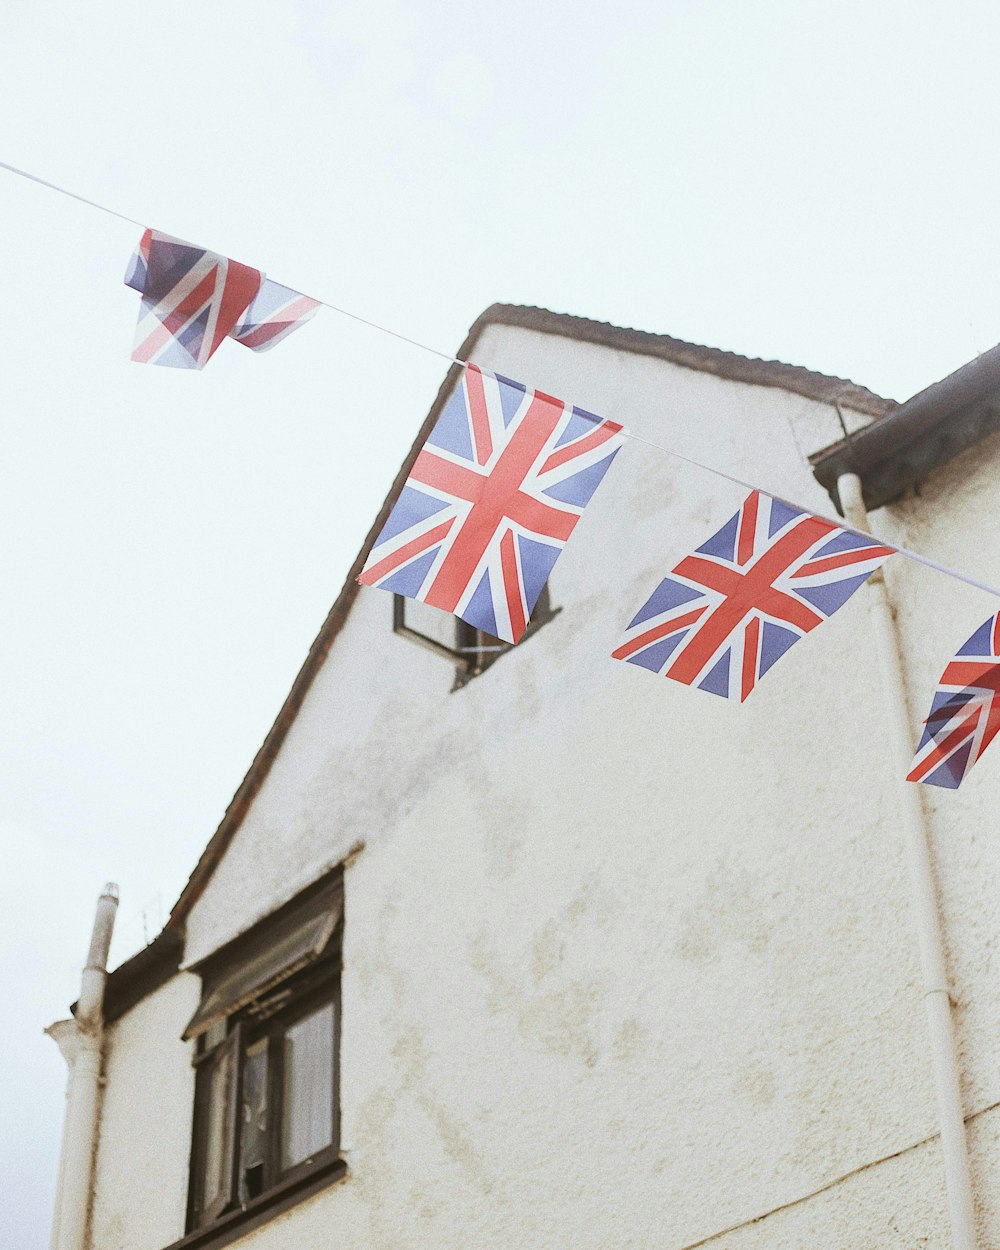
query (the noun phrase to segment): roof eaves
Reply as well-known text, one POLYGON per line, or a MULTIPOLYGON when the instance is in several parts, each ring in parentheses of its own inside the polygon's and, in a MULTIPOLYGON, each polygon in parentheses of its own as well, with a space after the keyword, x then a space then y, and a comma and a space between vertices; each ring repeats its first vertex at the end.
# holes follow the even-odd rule
POLYGON ((1000 344, 903 403, 887 416, 811 457, 815 478, 826 488, 836 508, 841 508, 836 484, 843 473, 856 473, 862 480, 865 506, 871 511, 899 499, 909 488, 916 488, 933 471, 1000 427, 1000 344))
MULTIPOLYGON (((166 928, 149 944, 110 973, 107 980, 103 1006, 104 1023, 109 1024, 121 1017, 136 1004, 168 980, 179 970, 183 941, 179 932, 166 928)), ((76 1003, 71 1008, 75 1015, 76 1003)))

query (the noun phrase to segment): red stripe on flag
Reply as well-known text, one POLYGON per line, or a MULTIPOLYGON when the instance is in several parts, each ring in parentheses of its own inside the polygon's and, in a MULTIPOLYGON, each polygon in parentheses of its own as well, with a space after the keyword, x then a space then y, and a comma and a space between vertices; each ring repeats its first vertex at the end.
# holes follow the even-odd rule
POLYGON ((476 365, 468 365, 465 374, 465 383, 475 445, 476 462, 482 466, 488 462, 493 450, 493 444, 482 373, 476 365))
POLYGON ((759 617, 754 616, 748 621, 745 632, 742 667, 741 702, 745 701, 755 684, 761 631, 761 625, 759 617))
POLYGON ((813 545, 830 525, 808 515, 795 524, 741 574, 699 555, 686 556, 674 569, 679 576, 712 589, 727 597, 712 610, 703 625, 681 648, 668 674, 673 679, 689 684, 696 680, 707 662, 741 620, 755 610, 794 625, 805 633, 816 627, 824 618, 798 599, 776 588, 773 583, 791 564, 813 545))
POLYGON ((285 330, 290 323, 269 321, 261 324, 250 330, 243 332, 235 339, 242 345, 252 349, 258 348, 268 343, 285 330))
POLYGON ((951 660, 941 677, 939 685, 947 686, 974 687, 1000 693, 1000 664, 995 660, 968 659, 962 657, 951 660))
POLYGON ((801 567, 791 575, 793 580, 823 573, 869 560, 888 556, 894 554, 893 549, 879 546, 873 546, 845 552, 811 561, 801 567))
MULTIPOLYGON (((209 271, 171 310, 167 316, 161 317, 152 312, 158 323, 155 329, 139 344, 133 349, 131 360, 147 364, 170 340, 175 338, 204 308, 212 298, 215 288, 216 266, 209 271)), ((192 356, 200 369, 212 353, 210 352, 200 359, 201 351, 192 356)))
POLYGON ((622 427, 613 422, 606 422, 581 438, 556 449, 547 459, 542 466, 540 472, 544 473, 594 449, 607 441, 620 431, 622 427))
POLYGON ((438 490, 445 494, 459 497, 469 502, 476 503, 482 495, 488 478, 486 474, 446 459, 436 454, 425 445, 418 455, 410 474, 411 480, 438 490))
POLYGON ((508 529, 502 538, 500 544, 501 564, 505 593, 510 619, 512 636, 515 643, 520 639, 526 627, 521 588, 521 579, 515 539, 512 531, 508 529))
POLYGON ((962 722, 959 726, 946 736, 935 748, 932 752, 912 768, 905 780, 917 782, 921 781, 947 756, 965 739, 974 735, 982 710, 982 705, 978 705, 962 722))
POLYGON ((133 348, 130 359, 140 363, 148 363, 174 336, 168 328, 158 321, 156 326, 144 340, 133 348))
POLYGON ((506 515, 523 527, 537 535, 559 540, 566 543, 580 518, 575 513, 570 513, 519 492, 506 510, 506 515))
POLYGON ((745 565, 753 554, 756 530, 757 517, 760 497, 758 492, 754 491, 746 500, 740 513, 740 519, 738 527, 738 539, 736 561, 739 565, 745 565))
MULTIPOLYGON (((801 600, 775 588, 772 580, 783 571, 781 558, 771 561, 769 551, 743 575, 699 555, 686 556, 673 571, 680 576, 727 596, 715 611, 724 614, 728 629, 755 607, 807 632, 816 627, 824 618, 801 600)), ((794 531, 783 542, 795 535, 794 531)), ((807 544, 813 540, 807 537, 807 544)))
POLYGON ((207 355, 211 356, 225 337, 233 330, 242 315, 259 293, 263 275, 257 270, 229 259, 223 274, 223 285, 213 339, 207 355))
POLYGON ((697 622, 706 610, 708 605, 656 626, 637 637, 621 645, 612 652, 612 658, 626 660, 632 655, 654 642, 680 631, 697 622))
MULTIPOLYGON (((490 474, 481 478, 480 494, 464 519, 426 596, 427 603, 453 612, 487 548, 507 516, 538 535, 565 541, 578 521, 577 516, 531 498, 519 490, 525 477, 555 428, 562 409, 552 409, 550 400, 535 394, 528 410, 499 456, 490 474)), ((428 469, 422 452, 416 463, 413 476, 428 469)), ((467 484, 472 472, 461 468, 455 478, 467 484)), ((442 466, 450 470, 451 464, 432 456, 437 461, 433 471, 443 472, 442 466)), ((454 486, 445 488, 461 494, 454 486)))
POLYGON ((239 335, 238 340, 241 344, 252 349, 265 344, 298 323, 303 317, 318 306, 318 302, 306 296, 299 296, 286 306, 268 315, 267 319, 239 335))
POLYGON ((443 523, 407 544, 360 574, 357 579, 358 583, 371 585, 376 583, 393 571, 446 537, 455 521, 453 516, 449 521, 443 523))

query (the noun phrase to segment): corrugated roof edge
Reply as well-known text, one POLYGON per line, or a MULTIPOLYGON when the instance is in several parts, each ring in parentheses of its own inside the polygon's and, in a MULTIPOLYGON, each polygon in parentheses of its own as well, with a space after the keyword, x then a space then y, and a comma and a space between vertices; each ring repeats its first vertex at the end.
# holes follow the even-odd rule
POLYGON ((797 365, 746 357, 729 351, 694 344, 665 335, 622 327, 581 317, 529 306, 495 304, 486 310, 475 322, 458 356, 467 358, 469 346, 488 325, 508 325, 575 339, 613 349, 660 358, 682 366, 735 381, 782 389, 826 403, 838 403, 843 407, 880 418, 898 405, 849 380, 828 376, 797 365))
MULTIPOLYGON (((897 405, 847 380, 828 377, 798 366, 752 359, 718 349, 695 345, 673 338, 528 306, 493 304, 476 319, 458 353, 460 360, 469 358, 486 327, 497 325, 522 327, 614 349, 661 358, 683 366, 736 381, 779 388, 879 417, 897 405)), ((201 893, 263 783, 323 661, 345 621, 358 592, 357 577, 422 446, 460 373, 459 365, 451 365, 334 604, 316 638, 275 721, 171 912, 166 928, 178 929, 201 893)))

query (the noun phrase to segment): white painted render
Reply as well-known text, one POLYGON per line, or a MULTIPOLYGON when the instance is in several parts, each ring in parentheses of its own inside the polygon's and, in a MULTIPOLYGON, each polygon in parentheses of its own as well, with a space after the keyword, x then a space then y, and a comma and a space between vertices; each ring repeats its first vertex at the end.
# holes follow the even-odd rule
POLYGON ((194 1081, 190 1047, 179 1040, 181 1030, 198 1005, 201 981, 191 973, 181 973, 144 999, 109 1028, 106 1037, 105 1083, 91 1222, 91 1246, 133 1250, 159 1250, 180 1235, 185 1217, 194 1081))
MULTIPOLYGON (((550 580, 557 618, 456 694, 448 662, 391 633, 391 596, 363 588, 242 826, 188 920, 185 963, 194 963, 285 901, 363 841, 346 874, 341 1098, 347 1178, 236 1243, 260 1250, 515 1247, 519 1250, 723 1247, 903 1250, 949 1244, 916 954, 893 797, 902 780, 888 768, 876 662, 862 596, 789 651, 742 708, 608 658, 621 629, 666 571, 736 511, 742 488, 632 442, 609 471, 550 580)), ((475 359, 828 515, 831 507, 804 458, 842 435, 832 408, 777 389, 735 383, 648 358, 522 329, 488 328, 475 359)), ((157 1250, 183 1234, 193 1081, 189 1049, 177 1040, 197 1000, 197 979, 186 972, 146 999, 110 1029, 91 1250, 157 1250)), ((958 792, 928 791, 952 975, 982 1246, 1000 1243, 1000 916, 1000 846, 995 817, 1000 761, 986 757, 958 792)), ((885 536, 997 583, 1000 440, 988 440, 936 473, 919 497, 874 515, 885 536)), ((907 648, 911 698, 921 717, 945 660, 995 606, 987 596, 896 557, 886 568, 907 648)))

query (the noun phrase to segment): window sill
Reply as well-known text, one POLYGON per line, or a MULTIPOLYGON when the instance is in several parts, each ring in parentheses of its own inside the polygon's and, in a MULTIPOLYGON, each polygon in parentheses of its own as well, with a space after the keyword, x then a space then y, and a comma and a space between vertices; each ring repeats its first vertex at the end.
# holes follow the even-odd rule
POLYGON ((241 1237, 314 1194, 342 1179, 348 1173, 345 1160, 334 1159, 303 1174, 285 1181, 241 1208, 224 1214, 210 1224, 195 1230, 167 1246, 163 1250, 215 1250, 241 1237))

